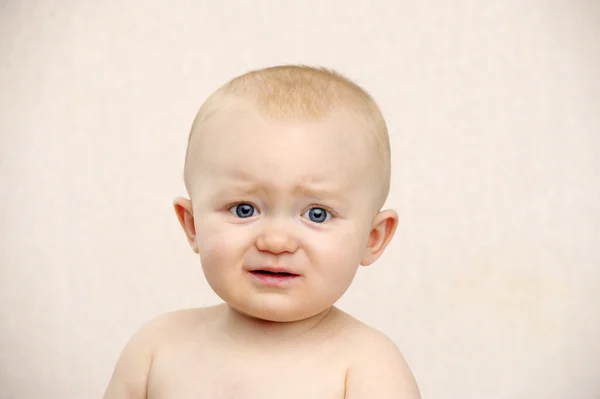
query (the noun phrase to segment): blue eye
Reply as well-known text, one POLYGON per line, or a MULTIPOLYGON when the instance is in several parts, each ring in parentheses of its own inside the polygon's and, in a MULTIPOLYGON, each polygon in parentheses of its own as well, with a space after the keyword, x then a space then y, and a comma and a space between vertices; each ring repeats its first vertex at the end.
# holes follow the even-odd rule
POLYGON ((246 203, 242 203, 232 206, 229 210, 230 212, 241 218, 246 218, 254 216, 258 214, 254 206, 246 203))
POLYGON ((329 212, 322 208, 317 207, 313 207, 303 214, 302 216, 307 218, 316 223, 323 223, 331 219, 332 216, 329 212))

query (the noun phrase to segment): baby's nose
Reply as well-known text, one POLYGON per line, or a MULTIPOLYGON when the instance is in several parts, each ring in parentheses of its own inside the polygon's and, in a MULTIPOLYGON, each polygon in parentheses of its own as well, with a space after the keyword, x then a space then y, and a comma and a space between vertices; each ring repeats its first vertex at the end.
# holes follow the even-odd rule
POLYGON ((258 237, 256 242, 256 246, 259 250, 271 252, 275 254, 278 254, 286 252, 293 253, 298 249, 298 243, 295 237, 289 232, 281 228, 272 228, 265 229, 258 237))

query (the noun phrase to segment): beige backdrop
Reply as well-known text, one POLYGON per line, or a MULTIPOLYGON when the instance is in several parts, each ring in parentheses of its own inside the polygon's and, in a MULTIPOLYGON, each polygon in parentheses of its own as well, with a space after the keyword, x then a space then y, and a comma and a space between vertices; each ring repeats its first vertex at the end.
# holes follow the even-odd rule
POLYGON ((599 1, 411 1, 407 0, 211 1, 7 1, 0 7, 0 233, 0 398, 99 398, 125 342, 142 323, 160 312, 218 302, 202 276, 199 262, 188 247, 171 207, 173 197, 184 194, 182 175, 186 138, 195 112, 207 95, 229 78, 253 68, 282 63, 320 64, 336 68, 367 87, 380 103, 389 122, 393 152, 393 188, 388 205, 398 210, 401 220, 398 234, 380 263, 362 270, 339 306, 388 334, 403 350, 426 398, 528 398, 600 399, 600 161, 595 157, 600 147, 600 5, 599 1))

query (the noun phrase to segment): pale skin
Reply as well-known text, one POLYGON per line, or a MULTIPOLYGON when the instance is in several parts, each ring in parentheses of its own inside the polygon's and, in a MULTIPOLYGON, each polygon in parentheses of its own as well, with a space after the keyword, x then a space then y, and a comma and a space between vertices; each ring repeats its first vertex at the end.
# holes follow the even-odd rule
POLYGON ((105 399, 179 398, 242 399, 294 398, 335 399, 420 399, 414 378, 396 345, 387 337, 336 308, 334 304, 348 288, 359 266, 368 266, 380 257, 395 232, 398 218, 393 210, 377 210, 373 175, 374 161, 367 148, 361 122, 340 113, 316 122, 279 123, 265 120, 257 112, 231 112, 215 117, 202 138, 190 193, 192 199, 176 198, 175 211, 193 251, 199 255, 207 281, 225 303, 211 308, 183 310, 158 317, 138 331, 124 349, 105 394, 105 399), (254 277, 256 269, 269 266, 282 268, 295 276, 283 285, 271 286, 254 277))

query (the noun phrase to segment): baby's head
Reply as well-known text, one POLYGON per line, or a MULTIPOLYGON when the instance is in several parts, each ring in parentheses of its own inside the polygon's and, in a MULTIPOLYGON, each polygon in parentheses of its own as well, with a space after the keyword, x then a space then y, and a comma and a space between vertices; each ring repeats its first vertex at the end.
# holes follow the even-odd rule
POLYGON ((330 308, 349 287, 359 265, 369 265, 379 257, 394 234, 398 218, 394 211, 380 211, 388 195, 390 175, 390 151, 386 124, 375 102, 362 88, 333 71, 301 66, 281 66, 250 72, 232 80, 214 93, 201 108, 194 121, 189 139, 183 178, 192 201, 178 197, 175 203, 176 212, 194 251, 199 254, 207 280, 216 293, 235 310, 253 317, 274 321, 293 321, 311 317, 330 308))

